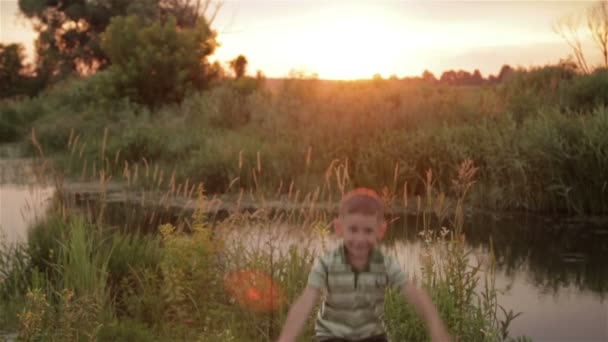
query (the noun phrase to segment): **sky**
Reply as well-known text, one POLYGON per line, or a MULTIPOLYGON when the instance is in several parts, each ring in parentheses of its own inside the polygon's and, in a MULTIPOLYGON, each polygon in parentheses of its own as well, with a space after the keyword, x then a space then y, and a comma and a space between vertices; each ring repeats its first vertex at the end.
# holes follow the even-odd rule
MULTIPOLYGON (((583 12, 594 2, 538 1, 394 1, 372 0, 347 1, 259 0, 224 1, 213 24, 218 33, 220 45, 212 59, 226 62, 241 54, 247 57, 251 75, 260 70, 269 77, 285 77, 292 71, 317 74, 322 79, 347 79, 370 78, 376 73, 386 77, 393 75, 400 77, 420 75, 426 68, 438 76, 444 71, 452 69, 480 70, 483 75, 497 74, 502 65, 529 67, 555 63, 571 54, 570 48, 552 29, 552 24, 563 15, 583 12)), ((35 35, 28 20, 18 16, 17 0, 0 0, 0 43, 22 42, 31 59, 35 35)), ((582 35, 591 60, 596 61, 599 56, 588 37, 582 35)))

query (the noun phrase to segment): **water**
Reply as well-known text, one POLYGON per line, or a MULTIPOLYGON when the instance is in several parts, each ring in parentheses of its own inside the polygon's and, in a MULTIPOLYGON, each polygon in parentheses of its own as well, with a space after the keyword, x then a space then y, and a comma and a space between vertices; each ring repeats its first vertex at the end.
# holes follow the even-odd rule
POLYGON ((25 241, 27 233, 27 228, 37 220, 43 217, 53 195, 54 187, 49 185, 44 185, 37 181, 40 177, 35 176, 31 160, 25 159, 12 159, 8 160, 0 160, 0 241, 12 243, 25 241))
POLYGON ((505 291, 499 300, 502 305, 515 311, 520 311, 524 314, 512 322, 511 331, 514 336, 527 335, 538 341, 608 341, 608 301, 606 297, 608 289, 608 269, 605 257, 608 251, 608 225, 604 222, 576 222, 561 220, 549 220, 542 218, 527 218, 523 220, 519 217, 493 222, 486 220, 475 221, 474 229, 469 233, 471 245, 479 247, 483 250, 488 251, 487 240, 491 237, 493 241, 494 252, 498 260, 497 285, 505 291))
MULTIPOLYGON (((498 288, 504 291, 500 296, 500 304, 506 308, 524 312, 511 325, 512 336, 527 335, 537 341, 608 341, 608 267, 605 262, 608 251, 608 223, 599 219, 578 222, 564 219, 555 220, 539 217, 516 217, 495 219, 490 216, 466 220, 468 245, 479 258, 487 258, 491 237, 498 268, 496 280, 498 288)), ((53 193, 53 186, 44 186, 32 181, 34 173, 27 160, 0 160, 0 225, 10 241, 25 240, 28 225, 43 215, 53 193)), ((386 243, 398 253, 397 257, 404 268, 411 272, 419 268, 418 256, 422 247, 416 237, 415 223, 411 220, 401 220, 391 227, 391 237, 386 243)), ((304 236, 282 234, 285 238, 285 245, 301 240, 304 236)), ((250 230, 250 237, 255 243, 264 244, 258 231, 250 230)), ((275 227, 279 231, 290 230, 285 227, 275 227)), ((239 233, 239 239, 247 237, 239 233)), ((150 222, 145 218, 139 222, 150 222)), ((120 210, 125 211, 123 207, 119 205, 120 210)), ((137 215, 143 215, 140 209, 137 215)))
MULTIPOLYGON (((512 337, 527 335, 535 341, 608 341, 608 268, 605 264, 605 256, 608 251, 608 233, 604 224, 595 222, 570 222, 566 220, 548 220, 544 218, 524 217, 503 218, 499 220, 477 217, 471 225, 476 228, 467 230, 468 244, 473 253, 472 259, 488 260, 491 240, 497 263, 496 286, 501 292, 498 302, 506 309, 524 313, 511 323, 510 331, 512 337)), ((400 264, 411 275, 419 273, 420 265, 418 258, 422 251, 422 244, 418 238, 413 218, 407 226, 396 224, 391 227, 392 232, 383 246, 395 254, 400 264)), ((233 237, 251 246, 265 248, 270 240, 285 246, 310 240, 310 235, 283 227, 262 231, 247 227, 233 237)), ((335 239, 329 237, 324 248, 335 246, 335 239)), ((312 248, 320 249, 321 242, 315 241, 312 248)))

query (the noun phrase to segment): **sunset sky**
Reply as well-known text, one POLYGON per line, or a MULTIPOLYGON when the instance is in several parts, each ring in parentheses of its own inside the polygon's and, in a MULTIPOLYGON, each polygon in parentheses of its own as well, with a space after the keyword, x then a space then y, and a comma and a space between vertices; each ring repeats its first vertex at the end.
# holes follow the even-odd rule
MULTIPOLYGON (((242 0, 238 1, 225 1, 214 24, 221 45, 213 58, 225 62, 242 53, 248 58, 250 74, 261 69, 268 77, 283 77, 294 69, 318 74, 320 78, 335 79, 368 78, 377 73, 387 77, 394 74, 400 77, 421 74, 425 68, 439 75, 442 71, 451 69, 480 70, 484 76, 497 73, 502 65, 527 66, 554 63, 570 54, 569 46, 550 28, 556 19, 568 13, 581 13, 594 2, 509 1, 505 2, 485 1, 470 2, 460 1, 308 1, 284 0, 280 1, 242 0)), ((17 17, 18 9, 17 0, 0 0, 0 42, 23 42, 30 56, 35 35, 28 20, 17 17)), ((590 60, 596 60, 597 53, 588 40, 590 60)))

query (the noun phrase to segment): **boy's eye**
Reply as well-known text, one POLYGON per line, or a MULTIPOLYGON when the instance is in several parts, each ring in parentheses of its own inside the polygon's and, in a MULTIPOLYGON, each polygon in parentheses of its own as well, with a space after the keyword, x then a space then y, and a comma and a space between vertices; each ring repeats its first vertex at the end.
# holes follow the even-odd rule
POLYGON ((352 233, 354 233, 358 231, 358 227, 356 226, 350 226, 349 229, 352 233))
POLYGON ((364 232, 367 234, 373 234, 374 232, 374 230, 372 228, 368 227, 364 229, 364 232))

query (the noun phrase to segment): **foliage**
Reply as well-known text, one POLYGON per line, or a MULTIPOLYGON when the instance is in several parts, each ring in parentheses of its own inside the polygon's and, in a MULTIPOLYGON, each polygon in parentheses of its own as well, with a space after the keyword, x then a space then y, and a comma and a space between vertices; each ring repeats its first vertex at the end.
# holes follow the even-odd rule
POLYGON ((608 106, 608 68, 598 68, 589 75, 584 77, 580 77, 575 79, 569 84, 562 89, 565 105, 568 108, 575 111, 588 112, 593 110, 594 108, 602 106, 608 106))
POLYGON ((95 340, 102 342, 122 341, 145 342, 157 340, 152 331, 145 325, 138 321, 130 320, 119 320, 119 321, 111 324, 102 326, 99 330, 95 340))
POLYGON ((41 0, 19 0, 20 11, 28 18, 39 23, 36 27, 39 35, 36 43, 37 57, 37 73, 48 80, 55 79, 61 79, 77 73, 85 73, 102 68, 107 65, 108 59, 100 47, 98 38, 114 16, 132 14, 147 15, 154 14, 155 0, 143 0, 132 2, 120 2, 114 3, 100 2, 64 1, 58 4, 41 0))
POLYGON ((110 24, 112 18, 123 16, 137 16, 147 23, 164 20, 167 16, 174 16, 180 28, 193 28, 208 15, 211 22, 216 15, 218 7, 213 11, 212 1, 203 1, 199 0, 194 3, 180 0, 163 0, 109 1, 90 1, 68 0, 57 3, 43 0, 19 0, 19 7, 22 14, 33 21, 38 35, 36 42, 36 73, 41 84, 48 85, 72 75, 89 75, 110 65, 111 59, 102 48, 100 37, 110 24))
POLYGON ((33 93, 34 89, 32 89, 33 83, 33 77, 26 75, 27 71, 27 68, 25 64, 25 54, 23 44, 7 44, 7 45, 0 43, 0 99, 20 95, 27 95, 33 93))
POLYGON ((128 96, 132 101, 153 107, 157 107, 163 103, 180 102, 189 90, 205 88, 214 74, 206 59, 215 49, 215 34, 210 28, 205 20, 199 20, 195 28, 179 29, 175 18, 171 17, 164 23, 157 22, 146 25, 145 21, 136 16, 113 18, 103 35, 101 45, 112 63, 109 71, 113 89, 109 90, 117 96, 128 96))
POLYGON ((239 55, 234 59, 229 62, 230 66, 233 70, 236 79, 241 78, 245 75, 248 61, 244 55, 239 55))
POLYGON ((558 65, 556 66, 548 66, 527 70, 519 70, 512 73, 502 89, 507 105, 507 111, 508 109, 519 124, 527 117, 534 115, 537 110, 548 107, 559 107, 564 104, 564 100, 559 90, 571 81, 576 75, 575 70, 566 65, 558 65))
MULTIPOLYGON (((442 194, 434 195, 433 186, 433 173, 429 170, 425 179, 426 192, 423 217, 423 226, 420 234, 424 247, 420 256, 421 266, 420 285, 429 292, 453 338, 458 341, 513 341, 508 332, 510 323, 521 314, 508 311, 497 302, 498 291, 494 282, 495 272, 492 250, 489 263, 483 263, 479 260, 474 262, 472 252, 466 247, 464 232, 464 208, 466 199, 478 170, 469 159, 460 164, 452 184, 456 203, 454 208, 447 209, 442 194), (450 222, 450 228, 443 227, 439 228, 431 224, 434 217, 440 222, 450 222)), ((386 305, 386 313, 390 336, 397 341, 405 340, 428 341, 429 337, 422 321, 410 304, 406 303, 398 293, 390 292, 386 305)))
MULTIPOLYGON (((105 71, 88 78, 62 83, 35 99, 20 102, 11 100, 0 111, 13 137, 31 138, 29 127, 33 120, 37 140, 64 165, 72 165, 72 177, 79 178, 105 163, 99 152, 105 140, 105 157, 112 161, 114 177, 123 173, 127 161, 129 170, 149 168, 163 171, 166 181, 173 173, 178 181, 204 182, 211 193, 218 193, 252 185, 274 191, 283 183, 283 192, 293 180, 295 185, 313 191, 305 179, 323 177, 333 160, 346 160, 352 184, 372 184, 380 187, 407 182, 410 195, 422 194, 424 173, 429 167, 436 170, 437 187, 443 191, 449 189, 455 163, 469 156, 480 166, 479 185, 471 196, 475 204, 486 208, 571 213, 603 213, 607 188, 604 177, 591 177, 592 172, 602 176, 605 140, 594 127, 604 127, 604 73, 601 69, 591 75, 579 75, 567 64, 537 69, 513 71, 505 67, 502 84, 479 87, 448 87, 440 84, 418 83, 403 80, 361 81, 324 81, 296 72, 287 80, 267 80, 263 89, 251 77, 221 80, 208 91, 188 94, 182 102, 149 109, 125 99, 121 101, 99 95, 113 77, 105 71), (580 190, 589 182, 596 185, 591 192, 580 190), (571 161, 588 167, 573 169, 571 161)), ((151 182, 140 182, 149 187, 151 182)))
MULTIPOLYGON (((87 205, 85 217, 78 213, 83 207, 72 207, 73 200, 59 195, 57 206, 65 216, 52 216, 32 232, 26 253, 1 254, 3 270, 9 270, 8 264, 21 265, 6 273, 14 285, 1 300, 14 309, 3 311, 2 322, 6 325, 16 316, 20 338, 24 340, 110 340, 123 338, 136 340, 167 339, 240 341, 251 340, 274 340, 282 327, 289 307, 305 286, 314 256, 332 242, 328 235, 329 220, 324 209, 320 209, 321 192, 310 193, 298 201, 299 191, 290 191, 286 201, 295 201, 298 205, 283 212, 268 210, 263 189, 256 189, 259 209, 253 212, 235 209, 225 220, 210 222, 207 215, 213 202, 206 198, 200 185, 195 209, 192 214, 160 226, 158 234, 149 236, 108 227, 103 212, 87 205), (230 282, 233 272, 257 272, 276 284, 269 311, 254 303, 244 309, 242 300, 230 289, 246 290, 250 285, 230 282), (25 278, 21 270, 33 270, 25 278)), ((508 340, 508 324, 517 315, 506 312, 506 321, 499 318, 496 304, 496 292, 491 269, 483 280, 479 268, 470 268, 462 230, 464 222, 464 198, 469 192, 476 169, 469 160, 455 171, 456 181, 452 182, 451 193, 457 200, 453 215, 453 235, 448 236, 431 225, 431 213, 437 214, 440 223, 450 212, 450 207, 443 207, 445 196, 431 186, 436 183, 428 172, 425 181, 427 206, 423 217, 426 248, 422 258, 422 282, 439 305, 442 315, 456 340, 508 340), (482 292, 475 286, 485 280, 482 292), (437 253, 432 260, 426 256, 431 253, 437 253)), ((398 338, 425 338, 424 327, 406 304, 389 294, 386 311, 390 334, 398 338)), ((343 164, 330 167, 332 174, 335 168, 339 192, 351 186, 343 164)), ((309 319, 302 337, 304 341, 313 337, 313 320, 309 319)), ((397 198, 397 188, 383 192, 388 202, 397 198)), ((334 176, 328 176, 324 182, 334 182, 334 176)), ((333 194, 326 191, 323 195, 331 200, 333 194)), ((122 210, 130 213, 130 207, 122 206, 122 210)), ((186 183, 177 187, 190 188, 186 183)))
POLYGON ((96 335, 100 326, 97 315, 99 310, 95 299, 85 296, 77 297, 71 290, 64 290, 56 294, 58 298, 58 302, 54 304, 45 291, 36 288, 27 292, 25 304, 19 316, 19 340, 26 341, 55 340, 68 340, 72 341, 83 340, 92 340, 96 335))

